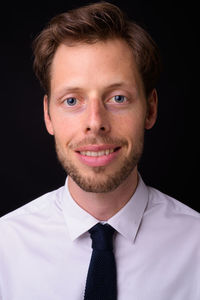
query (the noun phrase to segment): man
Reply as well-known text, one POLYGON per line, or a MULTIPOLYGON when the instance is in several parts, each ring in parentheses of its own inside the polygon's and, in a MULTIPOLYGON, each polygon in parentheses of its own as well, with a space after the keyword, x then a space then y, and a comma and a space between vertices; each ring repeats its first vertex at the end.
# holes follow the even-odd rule
MULTIPOLYGON (((45 90, 44 103, 44 117, 47 131, 54 136, 58 158, 68 175, 65 186, 39 198, 1 218, 0 225, 1 234, 0 245, 0 300, 7 300, 65 300, 97 299, 140 300, 196 300, 200 298, 200 272, 199 265, 200 261, 199 214, 190 208, 156 190, 145 185, 137 170, 137 165, 143 150, 144 131, 152 128, 156 120, 157 112, 157 95, 155 87, 159 74, 159 57, 156 46, 149 35, 140 27, 126 18, 119 8, 106 2, 102 2, 77 9, 54 17, 35 40, 34 47, 35 60, 34 65, 35 72, 45 90), (109 249, 97 250, 92 236, 95 226, 111 230, 113 241, 109 240, 109 249), (107 258, 108 270, 104 264, 106 254, 107 258), (97 254, 100 265, 95 259, 97 254)), ((98 241, 101 248, 104 241, 103 230, 98 241)))

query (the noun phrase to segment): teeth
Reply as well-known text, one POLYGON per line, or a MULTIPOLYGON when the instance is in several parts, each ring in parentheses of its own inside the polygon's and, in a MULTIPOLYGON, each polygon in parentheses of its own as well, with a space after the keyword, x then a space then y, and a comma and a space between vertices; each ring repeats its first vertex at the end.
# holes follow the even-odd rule
POLYGON ((80 153, 81 155, 90 156, 96 157, 98 156, 109 155, 109 154, 114 152, 114 149, 105 149, 107 150, 97 151, 81 151, 80 153))

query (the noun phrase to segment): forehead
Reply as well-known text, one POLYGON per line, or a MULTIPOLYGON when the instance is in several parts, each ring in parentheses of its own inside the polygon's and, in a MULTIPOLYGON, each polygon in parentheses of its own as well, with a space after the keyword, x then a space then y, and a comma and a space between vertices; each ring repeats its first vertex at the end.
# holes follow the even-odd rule
POLYGON ((63 44, 59 45, 52 62, 51 71, 51 90, 53 91, 60 88, 61 85, 74 84, 81 87, 84 86, 93 86, 100 85, 104 86, 121 81, 132 81, 133 84, 137 84, 140 78, 131 48, 127 44, 126 42, 118 39, 110 40, 103 42, 99 42, 92 44, 77 44, 70 46, 63 44))

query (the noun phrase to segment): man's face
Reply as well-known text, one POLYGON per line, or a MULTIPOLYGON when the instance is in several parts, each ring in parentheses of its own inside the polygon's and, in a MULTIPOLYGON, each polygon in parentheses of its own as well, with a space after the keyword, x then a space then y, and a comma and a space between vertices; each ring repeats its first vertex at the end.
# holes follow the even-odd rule
MULTIPOLYGON (((48 132, 55 136, 56 149, 59 160, 70 177, 85 191, 99 193, 112 191, 131 175, 137 164, 142 152, 143 146, 144 128, 151 128, 156 120, 147 114, 147 101, 145 97, 141 79, 138 73, 131 50, 125 42, 116 39, 105 42, 98 42, 92 45, 86 44, 75 45, 71 47, 61 44, 58 48, 53 59, 51 70, 51 91, 48 108, 47 97, 44 98, 44 104, 45 120, 48 132)), ((151 96, 150 111, 156 110, 156 101, 151 96)))

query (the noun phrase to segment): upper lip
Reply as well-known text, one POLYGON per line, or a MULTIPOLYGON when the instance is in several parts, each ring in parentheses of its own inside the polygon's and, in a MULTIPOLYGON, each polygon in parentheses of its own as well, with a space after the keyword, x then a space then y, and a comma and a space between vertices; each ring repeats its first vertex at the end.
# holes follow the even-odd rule
POLYGON ((109 149, 113 149, 113 150, 120 147, 121 146, 115 145, 107 144, 104 144, 100 145, 87 145, 79 147, 75 149, 76 152, 91 151, 98 152, 96 151, 101 151, 109 149))

